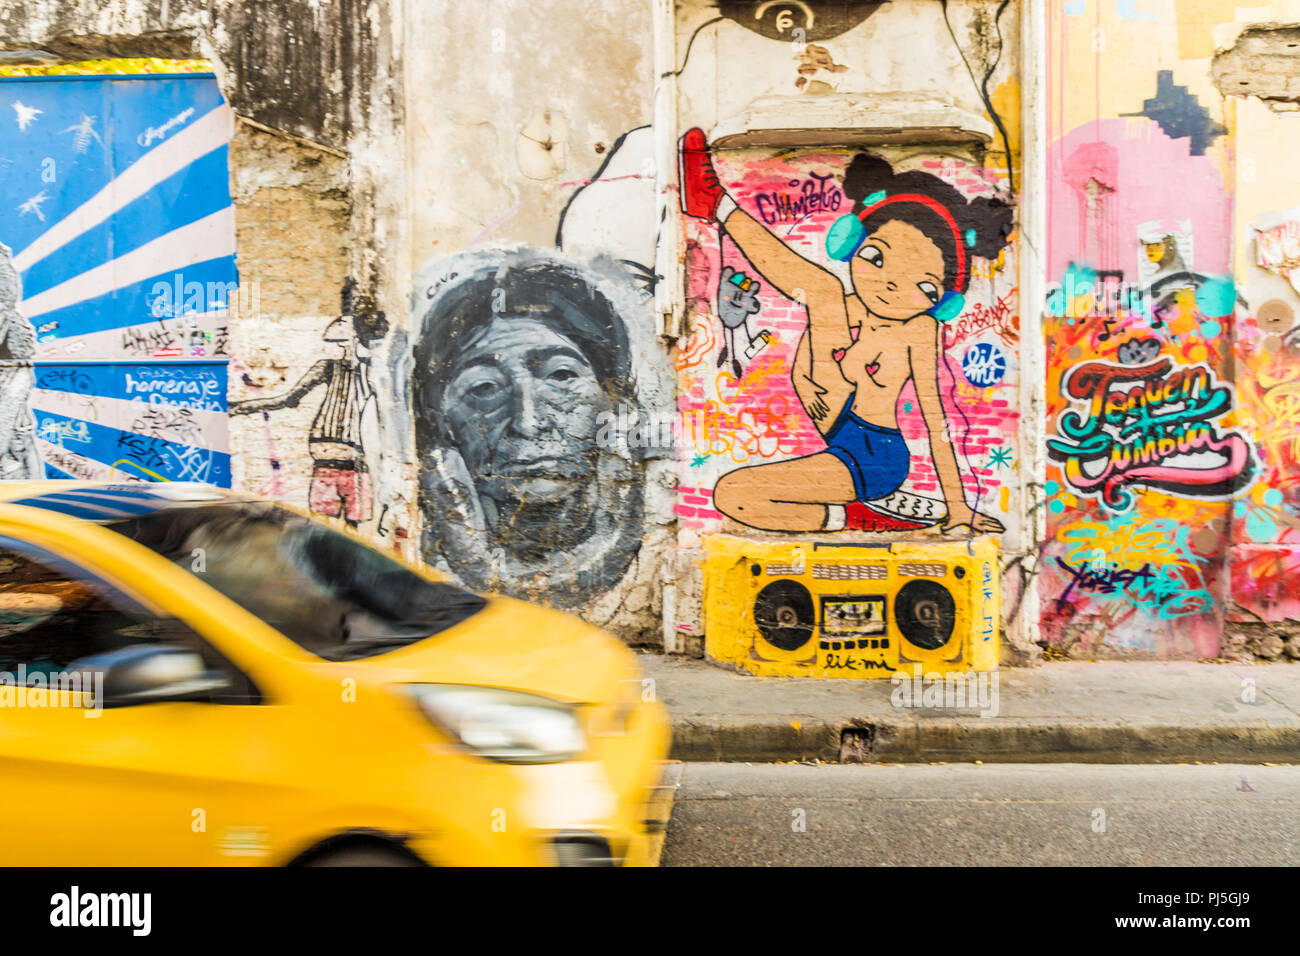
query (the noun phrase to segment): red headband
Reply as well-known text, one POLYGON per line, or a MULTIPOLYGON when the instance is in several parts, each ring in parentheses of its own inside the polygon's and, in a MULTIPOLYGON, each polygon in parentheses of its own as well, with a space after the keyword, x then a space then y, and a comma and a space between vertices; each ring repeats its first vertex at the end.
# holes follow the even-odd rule
POLYGON ((966 271, 966 255, 959 229, 950 211, 941 203, 929 196, 915 193, 903 193, 888 197, 863 209, 857 214, 859 219, 865 223, 865 217, 884 206, 896 202, 913 202, 921 204, 936 212, 950 227, 955 238, 958 262, 958 274, 954 289, 960 291, 964 282, 966 271))

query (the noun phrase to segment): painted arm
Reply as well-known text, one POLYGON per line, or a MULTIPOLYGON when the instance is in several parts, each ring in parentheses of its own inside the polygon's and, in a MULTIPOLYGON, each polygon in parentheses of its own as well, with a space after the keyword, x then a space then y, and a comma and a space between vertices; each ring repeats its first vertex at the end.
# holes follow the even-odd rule
POLYGON ((961 474, 939 388, 938 364, 940 352, 940 324, 932 317, 924 315, 911 320, 916 332, 908 346, 909 362, 921 410, 929 433, 931 455, 948 507, 948 515, 942 529, 946 532, 968 525, 974 532, 999 532, 1005 529, 996 519, 977 513, 967 504, 962 486, 961 474))
POLYGON ((731 236, 747 259, 766 280, 788 298, 806 303, 813 295, 834 293, 843 298, 843 287, 835 275, 817 264, 800 256, 749 214, 736 208, 722 224, 723 229, 731 236))
POLYGON ((303 397, 313 389, 325 382, 328 376, 328 364, 324 359, 314 364, 302 377, 289 392, 282 395, 242 401, 230 405, 229 415, 240 415, 283 408, 295 408, 303 397))

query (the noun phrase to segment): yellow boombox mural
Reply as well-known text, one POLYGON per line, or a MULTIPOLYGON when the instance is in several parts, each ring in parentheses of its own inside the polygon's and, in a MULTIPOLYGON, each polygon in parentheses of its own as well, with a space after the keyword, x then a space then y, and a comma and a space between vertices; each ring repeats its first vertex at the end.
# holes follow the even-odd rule
POLYGON ((736 664, 758 675, 866 678, 890 677, 899 670, 911 675, 916 663, 933 672, 995 669, 999 656, 1000 589, 996 539, 988 535, 967 542, 863 544, 842 545, 819 542, 759 543, 722 534, 705 537, 704 599, 706 655, 716 660, 736 664))

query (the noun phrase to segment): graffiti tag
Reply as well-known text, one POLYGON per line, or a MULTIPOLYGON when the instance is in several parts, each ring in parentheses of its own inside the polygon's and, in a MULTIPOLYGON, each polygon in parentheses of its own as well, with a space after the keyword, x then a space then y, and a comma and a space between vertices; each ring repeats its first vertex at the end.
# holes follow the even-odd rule
POLYGON ((991 306, 981 302, 974 302, 967 312, 942 326, 945 348, 950 348, 957 343, 987 330, 995 331, 1005 346, 1013 346, 1017 340, 1016 319, 1012 303, 1017 290, 1013 290, 998 298, 991 306))
POLYGON ((979 387, 987 387, 995 385, 1002 381, 1006 371, 1007 363, 1005 354, 996 345, 989 343, 977 343, 966 350, 962 360, 962 369, 965 376, 972 385, 979 387))
POLYGON ((52 444, 62 446, 65 441, 80 443, 89 443, 91 439, 88 428, 88 424, 84 421, 71 421, 52 419, 42 420, 37 433, 37 437, 52 444))
POLYGON ((798 222, 821 211, 837 212, 844 200, 843 192, 836 186, 831 184, 832 175, 821 176, 810 172, 809 177, 801 182, 796 179, 788 183, 797 190, 793 198, 787 193, 770 192, 759 194, 756 199, 759 215, 763 222, 769 225, 798 222))
POLYGON ((149 127, 137 137, 138 146, 149 147, 154 141, 163 139, 171 130, 187 121, 195 112, 193 107, 189 107, 171 118, 159 126, 155 127, 149 127))

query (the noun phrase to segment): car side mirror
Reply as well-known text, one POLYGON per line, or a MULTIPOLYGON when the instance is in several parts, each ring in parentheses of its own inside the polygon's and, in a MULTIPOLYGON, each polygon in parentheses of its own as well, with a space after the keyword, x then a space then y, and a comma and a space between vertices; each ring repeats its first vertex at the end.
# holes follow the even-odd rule
POLYGON ((87 676, 102 672, 101 707, 116 707, 158 702, 208 700, 214 692, 230 689, 230 679, 222 673, 207 670, 199 654, 178 646, 162 644, 140 644, 81 659, 73 666, 87 676))

